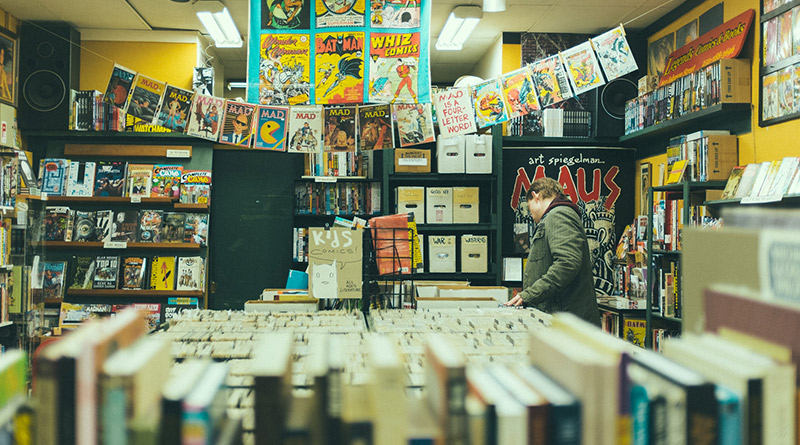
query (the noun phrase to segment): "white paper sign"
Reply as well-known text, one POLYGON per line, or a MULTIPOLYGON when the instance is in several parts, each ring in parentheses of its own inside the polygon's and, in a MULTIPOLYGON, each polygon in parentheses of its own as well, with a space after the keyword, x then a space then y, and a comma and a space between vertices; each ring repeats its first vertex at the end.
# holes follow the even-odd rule
POLYGON ((167 149, 166 153, 166 157, 169 158, 190 158, 191 154, 190 150, 186 149, 167 149))
POLYGON ((475 133, 477 129, 475 122, 471 98, 467 88, 452 88, 442 92, 438 93, 433 96, 437 119, 441 135, 445 137, 469 133, 475 133))
POLYGON ((127 247, 127 242, 125 241, 105 241, 103 245, 104 250, 105 249, 126 249, 127 247))

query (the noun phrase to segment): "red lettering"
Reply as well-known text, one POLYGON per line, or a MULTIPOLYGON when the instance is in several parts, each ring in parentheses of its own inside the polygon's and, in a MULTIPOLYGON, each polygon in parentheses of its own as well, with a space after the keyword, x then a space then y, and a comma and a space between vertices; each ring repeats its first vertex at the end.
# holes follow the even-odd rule
POLYGON ((515 182, 514 190, 511 196, 511 200, 510 204, 511 208, 515 211, 517 210, 519 204, 519 200, 520 196, 527 192, 527 191, 530 186, 530 181, 524 168, 520 167, 517 171, 517 176, 515 182))
POLYGON ((593 174, 593 187, 592 192, 588 193, 587 194, 586 187, 585 169, 582 167, 577 170, 577 177, 578 193, 582 201, 586 202, 599 200, 601 187, 601 171, 598 169, 594 169, 593 174))
POLYGON ((568 166, 565 165, 560 167, 558 181, 564 188, 565 194, 570 197, 573 203, 577 203, 579 198, 575 186, 572 176, 568 166))
POLYGON ((619 166, 612 166, 606 174, 604 178, 604 183, 610 191, 609 195, 605 202, 604 206, 606 210, 610 210, 614 205, 620 194, 620 188, 615 182, 615 178, 619 171, 619 166))

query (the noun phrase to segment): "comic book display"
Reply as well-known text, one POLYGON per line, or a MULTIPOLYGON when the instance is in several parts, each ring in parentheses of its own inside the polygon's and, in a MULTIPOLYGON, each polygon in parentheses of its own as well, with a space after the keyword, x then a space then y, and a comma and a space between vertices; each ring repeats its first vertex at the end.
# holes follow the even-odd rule
POLYGON ((310 103, 311 94, 310 90, 311 86, 310 70, 311 60, 310 54, 311 44, 311 38, 309 34, 263 34, 260 41, 258 66, 259 92, 257 100, 251 99, 251 102, 267 105, 294 105, 310 103))
POLYGON ((581 44, 560 53, 561 60, 567 70, 572 87, 576 95, 581 94, 589 90, 604 85, 605 81, 601 72, 600 67, 590 42, 586 42, 581 44))
POLYGON ((476 113, 478 127, 483 128, 504 122, 508 120, 508 116, 503 97, 502 88, 498 79, 491 79, 480 83, 471 88, 472 99, 476 113))
POLYGON ((225 100, 222 98, 199 94, 196 94, 192 102, 191 111, 188 120, 186 131, 187 135, 214 141, 218 141, 222 120, 222 115, 224 114, 225 100))
POLYGON ((346 33, 323 33, 317 34, 315 43, 316 51, 315 63, 316 67, 315 103, 320 104, 362 103, 364 98, 363 92, 364 86, 364 32, 348 32, 346 33))

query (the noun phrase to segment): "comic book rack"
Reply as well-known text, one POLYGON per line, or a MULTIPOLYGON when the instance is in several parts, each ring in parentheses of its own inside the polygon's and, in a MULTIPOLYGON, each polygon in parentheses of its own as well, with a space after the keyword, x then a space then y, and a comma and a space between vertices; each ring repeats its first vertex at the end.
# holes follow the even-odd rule
POLYGON ((364 254, 363 263, 362 310, 366 315, 370 308, 380 309, 391 308, 416 308, 416 301, 411 292, 413 288, 414 266, 414 252, 419 250, 417 238, 411 235, 411 228, 386 228, 374 227, 364 230, 363 250, 364 254))

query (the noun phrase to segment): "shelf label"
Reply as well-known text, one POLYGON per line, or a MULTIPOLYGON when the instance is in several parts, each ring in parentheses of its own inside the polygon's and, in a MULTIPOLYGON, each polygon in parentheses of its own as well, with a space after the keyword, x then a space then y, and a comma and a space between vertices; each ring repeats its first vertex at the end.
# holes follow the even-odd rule
POLYGON ((126 249, 127 247, 127 242, 125 241, 105 241, 103 245, 104 250, 105 249, 126 249))
POLYGON ((777 195, 775 196, 762 196, 752 197, 748 196, 741 199, 741 204, 757 204, 774 202, 778 202, 782 200, 782 196, 777 195))
POLYGON ((326 176, 318 176, 316 177, 315 178, 315 182, 320 183, 333 183, 337 182, 337 178, 336 177, 326 176))
POLYGON ((425 158, 399 158, 397 161, 398 165, 405 166, 427 166, 429 161, 425 158))
POLYGON ((133 203, 141 203, 141 196, 133 196, 130 198, 130 202, 133 203))
POLYGON ((190 150, 186 149, 167 149, 166 153, 166 157, 169 158, 190 158, 191 154, 190 150))
POLYGON ((40 198, 42 201, 46 201, 48 200, 48 196, 46 192, 41 192, 40 197, 40 198))

